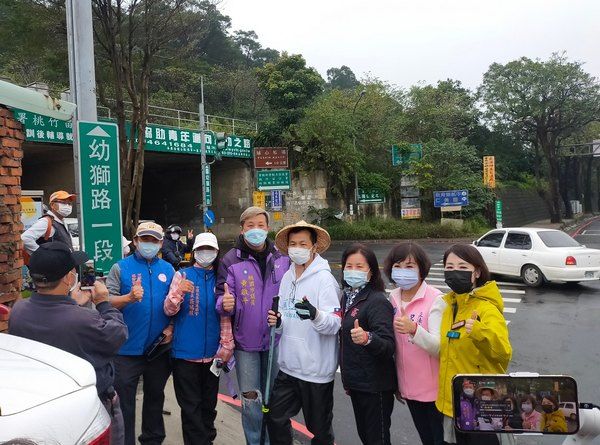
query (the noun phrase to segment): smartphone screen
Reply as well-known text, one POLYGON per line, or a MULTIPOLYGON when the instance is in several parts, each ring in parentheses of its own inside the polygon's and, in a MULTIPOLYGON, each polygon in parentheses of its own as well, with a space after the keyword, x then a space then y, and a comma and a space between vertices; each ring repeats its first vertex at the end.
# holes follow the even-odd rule
POLYGON ((96 280, 96 273, 93 259, 85 263, 81 268, 81 289, 89 289, 93 288, 96 280))
POLYGON ((500 433, 575 434, 579 429, 579 406, 576 381, 571 377, 564 376, 463 375, 457 375, 453 380, 453 397, 455 426, 460 432, 471 433, 488 432, 500 433))

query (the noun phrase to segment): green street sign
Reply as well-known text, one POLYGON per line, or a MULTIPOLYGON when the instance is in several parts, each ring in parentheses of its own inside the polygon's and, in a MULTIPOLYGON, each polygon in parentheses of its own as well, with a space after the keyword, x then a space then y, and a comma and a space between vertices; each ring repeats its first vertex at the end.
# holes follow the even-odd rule
POLYGON ((396 166, 408 163, 411 161, 419 161, 422 157, 422 144, 410 144, 409 149, 410 149, 409 153, 400 149, 400 147, 396 145, 392 145, 392 165, 396 166))
POLYGON ((291 187, 291 174, 290 170, 257 170, 257 187, 259 191, 274 190, 289 190, 291 187))
POLYGON ((114 263, 122 258, 122 240, 120 174, 118 134, 117 125, 113 123, 78 121, 78 137, 80 152, 79 160, 80 176, 80 194, 78 198, 81 211, 82 230, 80 230, 81 245, 83 250, 94 260, 96 270, 107 274, 114 263))
POLYGON ((73 144, 73 125, 72 121, 64 121, 50 117, 15 108, 13 110, 15 118, 23 125, 25 138, 27 141, 38 142, 66 144, 73 144))
POLYGON ((205 181, 204 185, 205 201, 206 206, 211 206, 212 204, 212 198, 211 175, 211 169, 209 164, 205 164, 205 181))
POLYGON ((503 217, 502 212, 502 201, 500 200, 496 200, 495 202, 496 214, 496 218, 498 222, 501 222, 503 217))
POLYGON ((380 190, 374 189, 362 189, 358 188, 358 204, 375 203, 381 203, 385 202, 385 197, 384 193, 380 190))

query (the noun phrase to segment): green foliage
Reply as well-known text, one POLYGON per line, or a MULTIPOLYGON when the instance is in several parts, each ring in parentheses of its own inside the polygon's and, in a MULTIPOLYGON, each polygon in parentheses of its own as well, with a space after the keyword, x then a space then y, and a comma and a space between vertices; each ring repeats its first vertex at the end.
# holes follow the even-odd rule
POLYGON ((493 203, 493 194, 482 184, 482 161, 479 157, 476 148, 467 144, 465 140, 456 141, 452 139, 440 141, 434 139, 425 144, 423 157, 421 161, 412 163, 408 173, 417 177, 418 184, 425 202, 431 202, 433 191, 461 189, 468 189, 470 205, 463 209, 463 215, 470 216, 483 213, 487 207, 493 203))
POLYGON ((479 218, 465 221, 463 227, 459 228, 449 225, 442 225, 438 223, 427 223, 419 221, 406 221, 395 219, 370 218, 352 223, 338 223, 325 226, 333 240, 370 240, 393 239, 451 238, 476 237, 486 232, 490 228, 479 218))
POLYGON ((346 65, 343 65, 339 68, 333 67, 327 70, 327 87, 334 89, 354 89, 360 85, 353 71, 346 65))

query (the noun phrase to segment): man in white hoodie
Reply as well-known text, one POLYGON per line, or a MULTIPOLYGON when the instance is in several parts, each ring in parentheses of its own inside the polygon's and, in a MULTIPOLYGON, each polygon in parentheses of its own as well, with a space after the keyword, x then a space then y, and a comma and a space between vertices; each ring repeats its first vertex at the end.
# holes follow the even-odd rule
POLYGON ((338 366, 338 341, 337 334, 341 326, 340 299, 341 293, 339 285, 332 274, 328 262, 319 255, 329 247, 331 241, 328 232, 317 226, 302 221, 281 230, 276 237, 277 248, 290 257, 292 264, 282 279, 280 289, 279 314, 269 311, 269 326, 277 326, 281 333, 278 362, 280 370, 275 380, 267 423, 271 445, 291 445, 293 440, 290 419, 302 409, 307 428, 314 436, 311 443, 315 445, 334 445, 334 436, 332 427, 333 393, 335 372, 338 366))

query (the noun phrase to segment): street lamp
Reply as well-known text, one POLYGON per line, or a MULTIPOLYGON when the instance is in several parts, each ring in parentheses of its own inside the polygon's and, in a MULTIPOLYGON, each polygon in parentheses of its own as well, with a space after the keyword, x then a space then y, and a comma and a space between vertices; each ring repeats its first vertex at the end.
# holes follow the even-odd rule
MULTIPOLYGON (((358 175, 356 169, 355 171, 354 177, 355 183, 355 197, 356 213, 358 217, 358 175)), ((360 101, 366 93, 367 91, 363 89, 360 94, 354 105, 352 113, 352 120, 354 125, 354 115, 357 107, 360 101)), ((356 129, 354 126, 353 137, 353 146, 355 152, 356 150, 356 129)))

